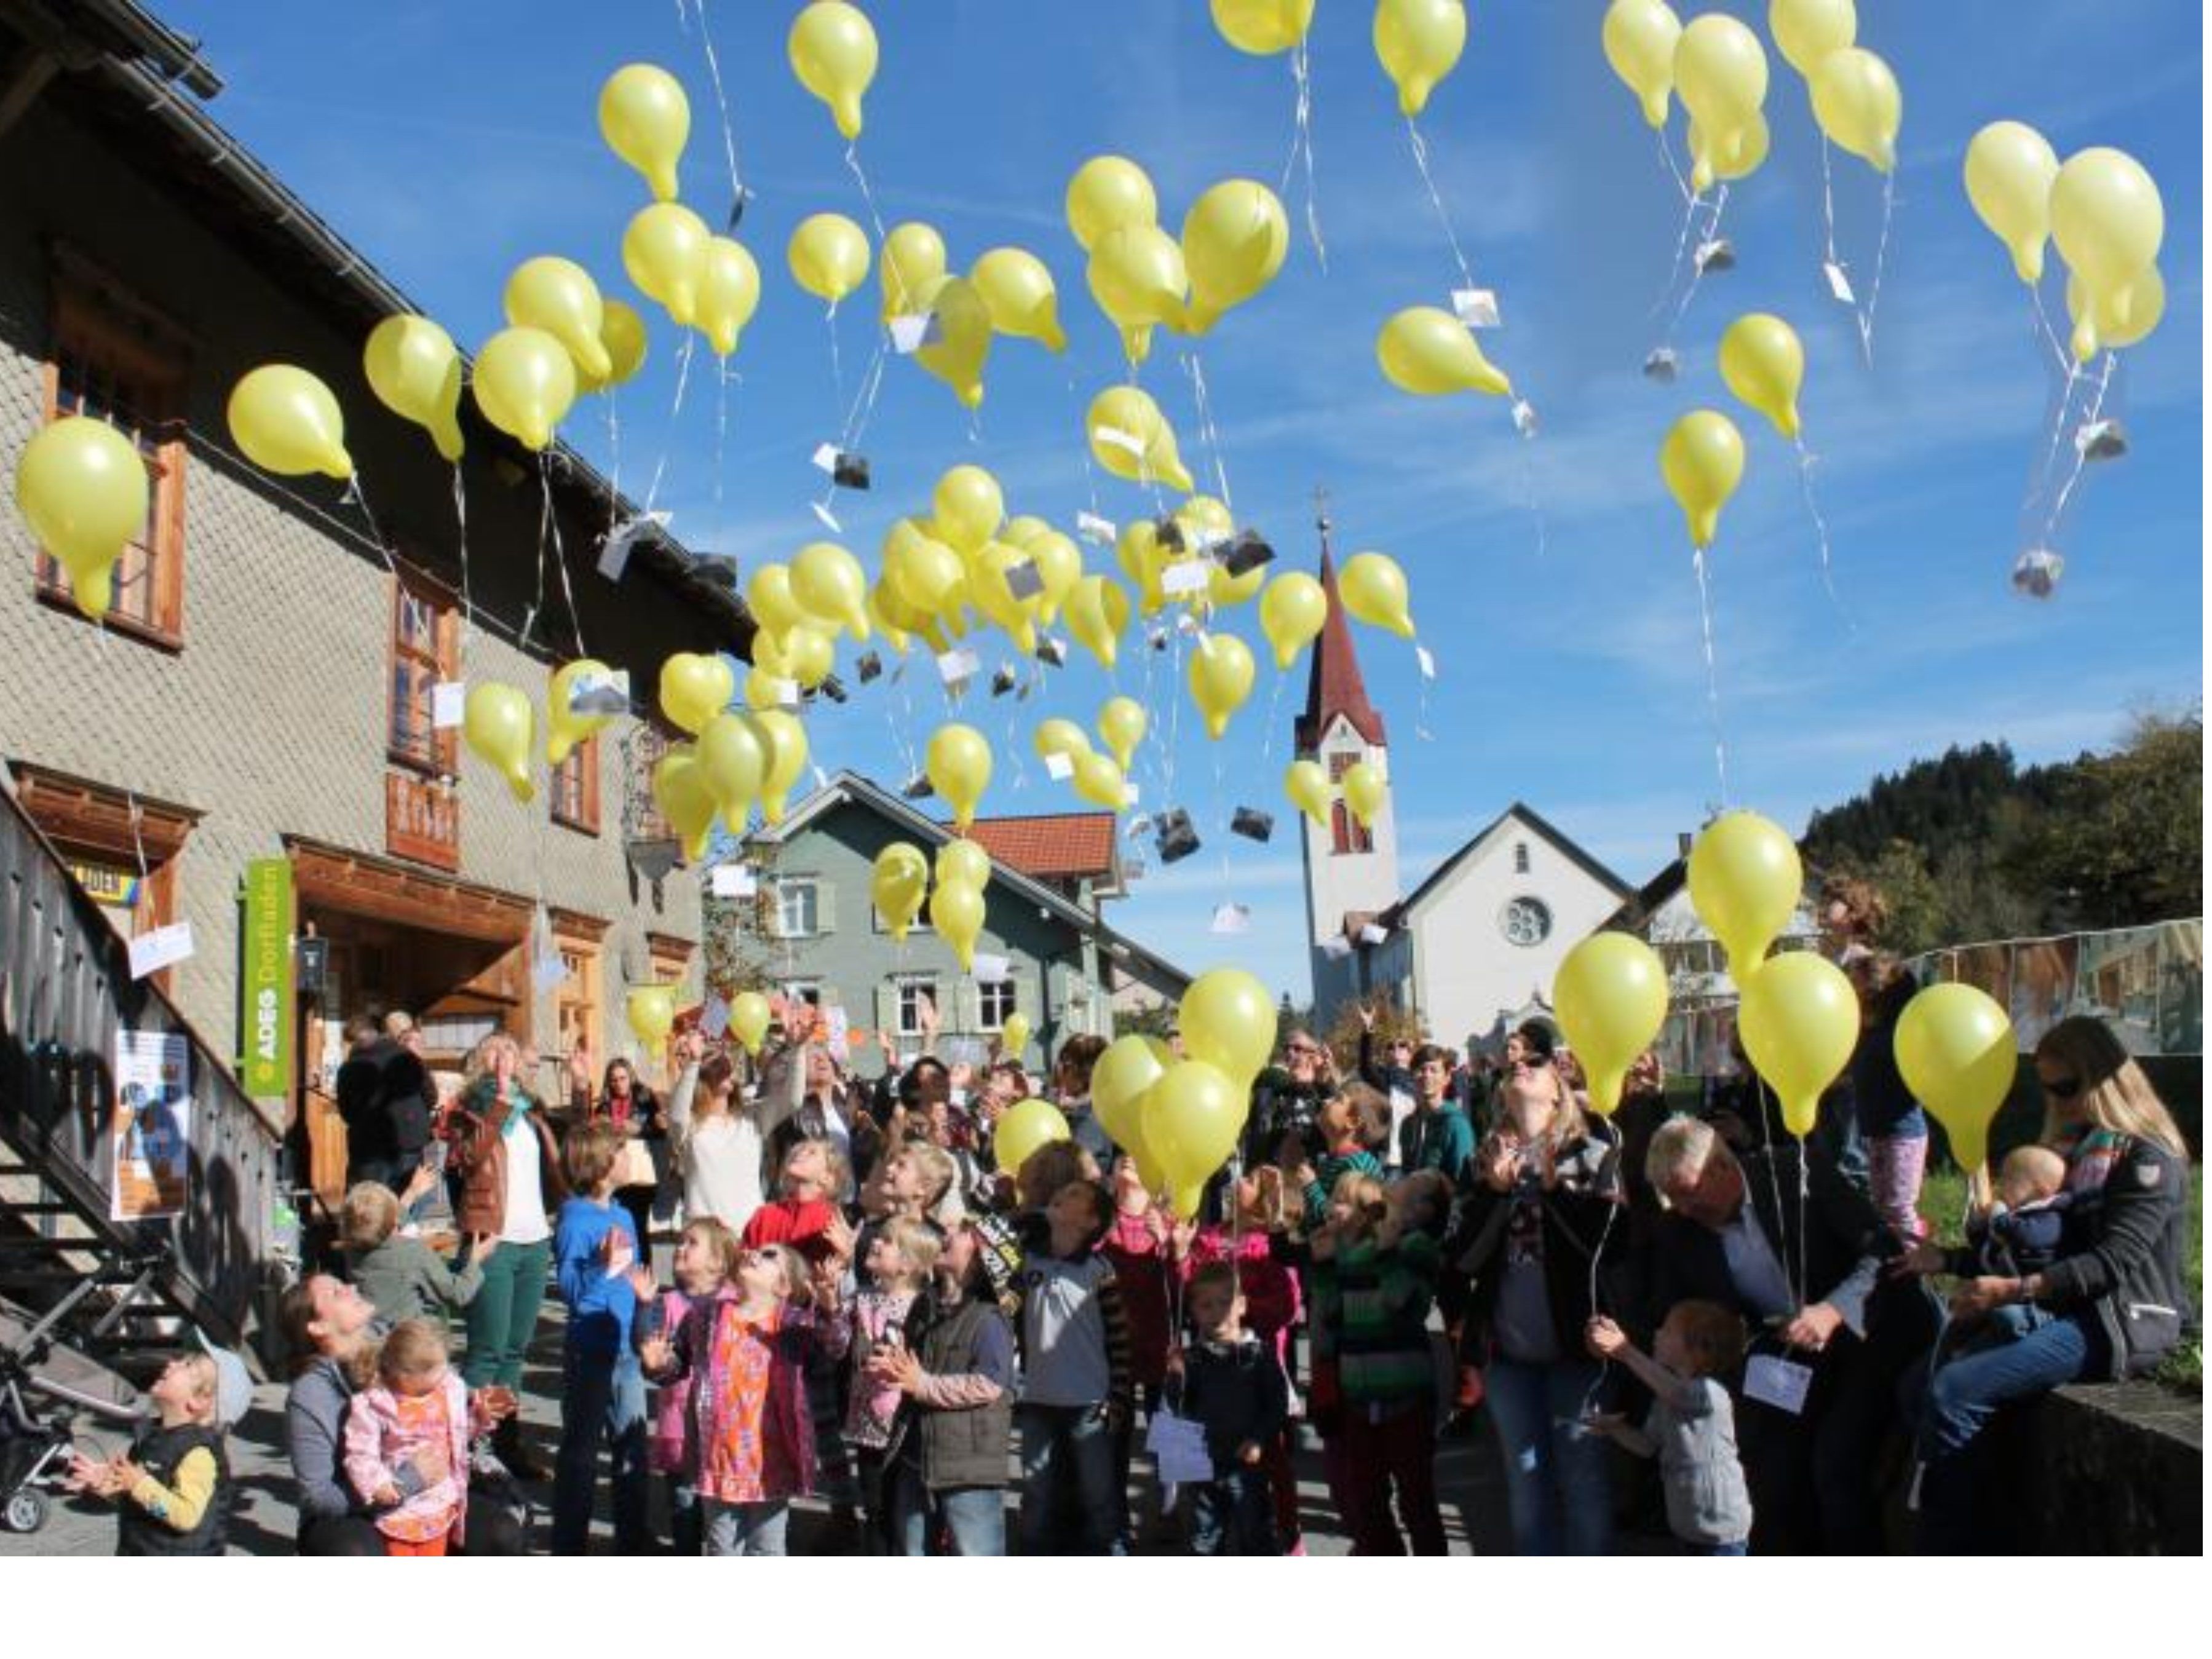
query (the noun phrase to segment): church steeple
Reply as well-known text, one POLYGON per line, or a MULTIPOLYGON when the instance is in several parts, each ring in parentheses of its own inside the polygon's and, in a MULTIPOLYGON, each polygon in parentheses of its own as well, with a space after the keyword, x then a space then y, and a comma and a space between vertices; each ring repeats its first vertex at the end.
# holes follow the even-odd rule
POLYGON ((1371 746, 1388 747, 1382 718, 1369 699, 1353 644, 1349 617, 1341 601, 1334 565, 1326 491, 1316 491, 1316 523, 1321 548, 1318 577, 1328 602, 1328 617, 1323 629, 1312 648, 1308 692, 1304 710, 1296 721, 1294 737, 1297 753, 1305 757, 1315 753, 1334 719, 1341 714, 1371 746))

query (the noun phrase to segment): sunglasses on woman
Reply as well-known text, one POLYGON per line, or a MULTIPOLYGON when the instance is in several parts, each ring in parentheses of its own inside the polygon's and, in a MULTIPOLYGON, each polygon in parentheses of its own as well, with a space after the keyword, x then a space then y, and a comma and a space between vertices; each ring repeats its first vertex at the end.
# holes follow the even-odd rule
POLYGON ((2083 1089, 2080 1078, 2066 1078, 2058 1079, 2039 1079, 2044 1092, 2056 1099, 2070 1100, 2078 1097, 2083 1089))

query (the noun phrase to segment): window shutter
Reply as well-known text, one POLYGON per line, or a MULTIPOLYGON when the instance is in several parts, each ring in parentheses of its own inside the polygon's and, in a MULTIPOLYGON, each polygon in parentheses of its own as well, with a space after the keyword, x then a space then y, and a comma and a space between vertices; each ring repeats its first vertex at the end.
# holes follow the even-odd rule
POLYGON ((896 1033, 897 1027, 897 994, 895 982, 887 980, 878 982, 874 990, 875 1025, 878 1030, 896 1033))
MULTIPOLYGON (((463 672, 460 647, 460 618, 452 609, 441 609, 435 628, 437 664, 440 678, 449 683, 461 679, 463 672)), ((441 774, 451 778, 459 775, 458 748, 460 730, 450 727, 436 732, 437 766, 441 774)))
POLYGON ((781 883, 763 883, 760 888, 763 901, 761 906, 761 930, 764 939, 773 940, 783 939, 781 883))
POLYGON ((817 880, 816 884, 816 930, 818 934, 826 935, 835 932, 835 884, 828 880, 817 880))

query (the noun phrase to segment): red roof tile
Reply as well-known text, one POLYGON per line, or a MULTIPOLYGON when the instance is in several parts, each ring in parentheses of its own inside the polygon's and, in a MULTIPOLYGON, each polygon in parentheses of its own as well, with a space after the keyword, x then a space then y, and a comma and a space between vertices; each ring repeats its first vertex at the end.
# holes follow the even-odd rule
POLYGON ((997 860, 1027 876, 1047 880, 1109 874, 1115 868, 1115 815, 1102 811, 976 819, 970 828, 969 836, 997 860))
POLYGON ((1324 540, 1318 574, 1328 601, 1328 617, 1322 633, 1313 647, 1306 708, 1296 723, 1295 743, 1299 754, 1314 754, 1327 728, 1336 715, 1342 714, 1370 744, 1387 745, 1382 717, 1369 699, 1353 645, 1348 615, 1340 596, 1330 550, 1324 540))

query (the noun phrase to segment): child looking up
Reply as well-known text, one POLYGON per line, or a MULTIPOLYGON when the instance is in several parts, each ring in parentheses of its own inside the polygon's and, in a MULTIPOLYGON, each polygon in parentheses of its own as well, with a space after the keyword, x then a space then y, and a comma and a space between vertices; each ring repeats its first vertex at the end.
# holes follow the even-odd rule
POLYGON ((498 1247, 495 1235, 471 1235, 460 1269, 452 1268, 419 1238, 398 1235, 401 1201, 391 1189, 377 1182, 361 1182, 349 1188, 341 1210, 340 1228, 353 1282, 385 1322, 393 1323, 416 1317, 433 1318, 467 1306, 481 1286, 484 1262, 498 1247))
POLYGON ((1601 1316, 1589 1320, 1585 1338, 1590 1353, 1602 1360, 1618 1360, 1650 1389, 1655 1400, 1641 1431, 1613 1413, 1593 1419, 1591 1425, 1638 1456, 1658 1455, 1669 1527, 1693 1555, 1747 1554, 1753 1511, 1736 1450, 1731 1398, 1718 1379, 1741 1362, 1746 1340, 1743 1322, 1735 1312, 1709 1301, 1686 1300, 1673 1306, 1655 1338, 1653 1355, 1639 1352, 1613 1321, 1601 1316))
POLYGON ((629 1271, 640 1257, 629 1212, 614 1200, 614 1170, 624 1133, 604 1117, 579 1125, 569 1133, 563 1152, 564 1171, 572 1190, 556 1218, 554 1255, 559 1291, 569 1311, 564 1334, 562 1435, 556 1459, 551 1543, 554 1554, 585 1553, 599 1452, 603 1439, 609 1448, 617 1547, 623 1553, 641 1553, 652 1545, 647 1511, 647 1434, 644 1381, 630 1341, 637 1295, 629 1271))
POLYGON ((1266 1461, 1268 1448, 1279 1443, 1288 1418, 1287 1387, 1279 1366, 1264 1345, 1243 1328, 1244 1304, 1233 1264, 1218 1261, 1199 1268, 1191 1279, 1188 1312, 1197 1336, 1168 1359, 1167 1392, 1177 1413, 1203 1426, 1214 1478, 1194 1489, 1191 1513, 1191 1544, 1194 1554, 1273 1555, 1279 1553, 1266 1461))
MULTIPOLYGON (((633 1324, 634 1344, 672 1335, 696 1308, 733 1294, 730 1281, 740 1247, 730 1228, 709 1216, 690 1221, 678 1237, 673 1260, 675 1289, 659 1289, 648 1267, 641 1262, 630 1269, 632 1286, 640 1305, 633 1324)), ((674 1551, 678 1555, 696 1556, 703 1553, 703 1530, 694 1480, 695 1449, 691 1443, 691 1378, 682 1377, 663 1385, 658 1391, 647 1451, 648 1468, 664 1477, 667 1490, 674 1551)))
POLYGON ((796 1249, 813 1267, 834 1257, 849 1258, 854 1240, 839 1210, 836 1196, 847 1183, 848 1166, 843 1155, 830 1139, 805 1139, 792 1147, 782 1165, 780 1197, 757 1209, 742 1228, 740 1242, 749 1248, 785 1243, 796 1249))
POLYGON ((1355 1085, 1320 1102, 1314 1119, 1325 1148, 1317 1164, 1300 1163, 1291 1173, 1291 1180, 1302 1196, 1305 1224, 1310 1230, 1322 1225, 1344 1175, 1382 1176, 1383 1167, 1376 1148, 1387 1143, 1390 1112, 1386 1098, 1363 1085, 1355 1085))
POLYGON ((1121 1498, 1115 1489, 1113 1432, 1129 1418, 1131 1387, 1127 1330, 1112 1265, 1096 1250, 1113 1217, 1113 1200, 1103 1185, 1077 1180, 1063 1186, 1045 1208, 1045 1251, 1030 1256, 1022 1273, 1021 1334, 1025 1363, 1024 1392, 1015 1416, 1020 1433, 1024 1486, 1019 1522, 1023 1554, 1120 1553, 1121 1498), (1082 1523, 1075 1550, 1063 1550, 1054 1522, 1064 1500, 1070 1500, 1082 1523))
POLYGON ((877 1227, 862 1263, 865 1287, 857 1291, 849 1311, 848 1398, 842 1438, 858 1454, 860 1495, 866 1519, 871 1553, 889 1553, 889 1512, 884 1485, 884 1458, 903 1395, 896 1381, 872 1376, 868 1363, 878 1349, 898 1349, 905 1344, 907 1323, 916 1300, 926 1289, 942 1249, 942 1237, 936 1229, 917 1218, 900 1217, 877 1227))
POLYGON ((223 1554, 234 1492, 219 1418, 219 1376, 215 1359, 205 1354, 191 1354, 170 1362, 149 1392, 157 1413, 154 1425, 140 1431, 128 1452, 106 1462, 72 1455, 70 1490, 114 1499, 121 1505, 116 1554, 122 1556, 223 1554))
POLYGON ((374 1520, 390 1556, 441 1557, 462 1542, 465 1526, 471 1432, 489 1430, 489 1420, 472 1425, 466 1389, 450 1367, 441 1326, 426 1319, 409 1319, 392 1328, 376 1354, 376 1383, 356 1395, 346 1419, 344 1465, 349 1480, 376 1511, 374 1520))

